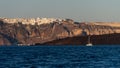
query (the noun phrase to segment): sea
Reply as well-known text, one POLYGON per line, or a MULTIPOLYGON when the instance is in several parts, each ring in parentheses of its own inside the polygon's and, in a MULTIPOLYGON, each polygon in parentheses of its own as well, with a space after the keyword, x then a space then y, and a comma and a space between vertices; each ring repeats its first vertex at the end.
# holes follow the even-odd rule
POLYGON ((38 46, 0 46, 0 68, 120 68, 120 45, 108 45, 90 46, 85 46, 71 45, 53 46, 49 45, 47 46, 42 45, 38 46))

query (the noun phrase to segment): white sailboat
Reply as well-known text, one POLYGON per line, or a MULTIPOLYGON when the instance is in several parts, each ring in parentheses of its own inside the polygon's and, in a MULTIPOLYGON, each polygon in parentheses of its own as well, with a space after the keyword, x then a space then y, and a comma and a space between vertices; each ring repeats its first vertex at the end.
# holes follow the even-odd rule
POLYGON ((88 44, 87 42, 86 46, 93 46, 93 45, 90 41, 90 36, 88 36, 88 44))

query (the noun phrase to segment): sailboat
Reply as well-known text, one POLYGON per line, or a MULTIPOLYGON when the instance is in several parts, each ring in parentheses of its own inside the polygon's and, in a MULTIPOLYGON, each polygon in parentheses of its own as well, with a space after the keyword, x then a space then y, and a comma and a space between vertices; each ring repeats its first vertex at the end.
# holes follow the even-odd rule
POLYGON ((93 46, 93 45, 90 41, 90 36, 88 36, 88 44, 87 42, 86 46, 93 46))

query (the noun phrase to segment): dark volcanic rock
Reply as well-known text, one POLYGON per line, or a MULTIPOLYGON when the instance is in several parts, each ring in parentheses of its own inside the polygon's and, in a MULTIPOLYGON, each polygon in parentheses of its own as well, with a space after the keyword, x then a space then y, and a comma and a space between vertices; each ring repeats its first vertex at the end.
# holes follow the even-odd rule
MULTIPOLYGON (((111 45, 115 45, 120 44, 120 34, 113 33, 115 34, 111 34, 99 35, 93 35, 89 37, 91 37, 90 40, 93 45, 102 45, 100 44, 105 45, 103 44, 107 45, 107 44, 111 45)), ((88 41, 88 37, 90 36, 77 36, 75 37, 70 37, 62 39, 55 40, 53 41, 47 42, 43 44, 40 45, 86 45, 88 41)), ((38 45, 39 45, 39 43, 35 44, 38 45)))
POLYGON ((0 45, 11 45, 11 42, 6 38, 2 35, 0 35, 0 45))

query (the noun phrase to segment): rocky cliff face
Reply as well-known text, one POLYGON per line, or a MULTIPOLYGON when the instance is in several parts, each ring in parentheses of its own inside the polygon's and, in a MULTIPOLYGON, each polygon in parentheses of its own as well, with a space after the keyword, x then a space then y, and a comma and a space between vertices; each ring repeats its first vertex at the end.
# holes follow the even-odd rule
POLYGON ((6 23, 1 20, 0 21, 0 45, 4 45, 19 44, 29 44, 44 43, 50 41, 64 38, 68 37, 81 36, 83 35, 83 32, 87 34, 85 35, 100 35, 105 34, 118 33, 120 32, 119 27, 114 27, 107 25, 108 26, 102 25, 98 25, 90 23, 73 23, 75 22, 71 20, 67 20, 60 22, 55 22, 47 24, 43 24, 39 25, 37 24, 33 25, 29 24, 23 24, 20 22, 12 24, 10 23, 6 23))

